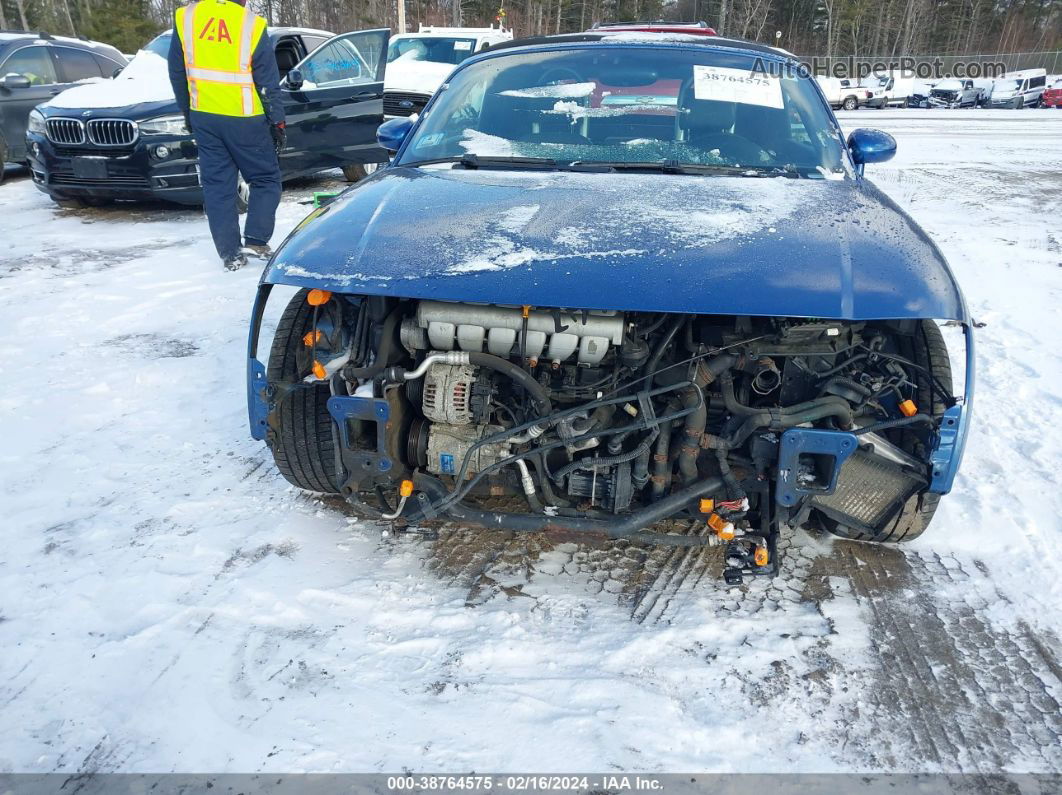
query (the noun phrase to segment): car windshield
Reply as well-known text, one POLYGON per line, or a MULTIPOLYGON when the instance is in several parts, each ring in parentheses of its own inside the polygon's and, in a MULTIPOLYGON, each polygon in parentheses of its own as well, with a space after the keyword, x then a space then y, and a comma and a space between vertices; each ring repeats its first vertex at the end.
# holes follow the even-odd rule
POLYGON ((962 84, 957 81, 943 81, 935 86, 936 90, 945 91, 955 91, 962 88, 962 84))
POLYGON ((447 37, 417 37, 415 38, 393 38, 388 47, 387 61, 390 63, 400 59, 404 61, 426 61, 456 65, 473 54, 476 39, 447 37))
POLYGON ((771 75, 752 71, 755 60, 747 55, 697 48, 593 45, 569 50, 507 54, 479 61, 454 74, 411 138, 399 162, 404 164, 451 160, 473 166, 504 165, 501 161, 534 158, 552 166, 683 169, 701 166, 700 173, 747 170, 750 175, 771 173, 818 178, 839 178, 848 173, 839 132, 809 78, 771 75))
POLYGON ((148 51, 166 58, 170 48, 170 40, 172 33, 168 31, 158 36, 142 48, 143 51, 148 51))
POLYGON ((1020 88, 1022 81, 1013 79, 998 80, 994 85, 996 90, 1005 91, 1014 91, 1020 88))

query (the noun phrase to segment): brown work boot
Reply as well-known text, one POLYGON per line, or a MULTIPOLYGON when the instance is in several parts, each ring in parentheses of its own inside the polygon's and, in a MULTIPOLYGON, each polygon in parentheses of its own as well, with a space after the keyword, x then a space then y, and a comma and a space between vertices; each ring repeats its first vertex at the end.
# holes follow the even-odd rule
POLYGON ((243 247, 242 252, 248 256, 256 257, 263 260, 267 260, 274 254, 268 244, 252 244, 248 243, 243 247))
POLYGON ((245 254, 241 251, 230 257, 223 259, 223 268, 228 271, 236 271, 247 265, 247 259, 245 254))

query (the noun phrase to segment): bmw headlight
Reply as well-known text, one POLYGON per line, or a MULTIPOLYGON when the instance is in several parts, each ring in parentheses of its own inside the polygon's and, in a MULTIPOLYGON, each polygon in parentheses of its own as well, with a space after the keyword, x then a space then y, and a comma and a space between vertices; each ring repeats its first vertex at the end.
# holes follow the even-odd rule
POLYGON ((143 134, 158 134, 181 135, 189 135, 190 133, 185 123, 183 116, 179 115, 169 115, 155 118, 138 123, 139 131, 143 134))
POLYGON ((28 116, 27 131, 32 133, 45 134, 45 119, 42 113, 37 110, 32 110, 28 116))

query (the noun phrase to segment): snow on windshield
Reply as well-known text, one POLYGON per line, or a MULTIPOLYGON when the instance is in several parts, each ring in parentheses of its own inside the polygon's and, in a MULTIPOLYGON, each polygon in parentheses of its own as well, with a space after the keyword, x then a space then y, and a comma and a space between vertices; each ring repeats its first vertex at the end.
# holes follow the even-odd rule
POLYGON ((552 84, 519 89, 506 90, 499 92, 500 96, 550 98, 573 98, 588 97, 594 93, 596 86, 595 82, 584 82, 580 83, 552 84))
POLYGON ((174 96, 169 80, 167 62, 163 57, 149 50, 141 50, 116 78, 77 86, 61 93, 46 104, 51 107, 79 109, 122 108, 142 103, 171 101, 174 96))
POLYGON ((672 48, 664 58, 657 48, 616 48, 616 58, 600 59, 584 51, 508 54, 466 66, 447 78, 448 85, 409 142, 400 162, 409 163, 459 157, 467 153, 496 157, 546 157, 557 160, 614 163, 672 160, 682 164, 784 168, 803 177, 821 178, 821 170, 845 173, 843 147, 825 108, 810 80, 759 73, 745 56, 672 48))

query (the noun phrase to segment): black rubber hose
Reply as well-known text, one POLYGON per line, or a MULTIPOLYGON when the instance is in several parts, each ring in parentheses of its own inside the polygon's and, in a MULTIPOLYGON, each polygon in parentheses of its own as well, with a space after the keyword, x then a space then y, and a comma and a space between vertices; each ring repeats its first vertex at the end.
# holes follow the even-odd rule
POLYGON ((600 406, 592 412, 585 422, 585 425, 580 425, 580 420, 572 421, 572 430, 575 434, 580 435, 584 434, 596 428, 604 426, 608 423, 614 413, 615 409, 613 406, 600 406))
POLYGON ((934 424, 934 420, 926 414, 919 413, 912 416, 890 420, 867 426, 851 431, 856 436, 865 434, 913 424, 934 424))
MULTIPOLYGON (((718 493, 724 486, 722 478, 708 478, 634 512, 611 519, 552 516, 537 514, 516 514, 479 510, 458 502, 450 505, 443 511, 450 517, 464 523, 492 529, 520 532, 537 532, 554 530, 572 532, 599 533, 615 538, 632 537, 649 542, 672 543, 665 539, 687 538, 683 536, 638 532, 684 509, 697 500, 718 493)), ((430 499, 444 499, 448 493, 446 486, 434 477, 419 473, 414 476, 414 485, 430 499)), ((423 518, 423 512, 416 507, 409 517, 410 522, 423 518)), ((705 541, 691 535, 688 546, 702 545, 705 541)))
POLYGON ((650 377, 655 373, 664 352, 670 344, 682 326, 687 320, 686 316, 679 315, 675 319, 670 327, 661 339, 657 346, 643 368, 643 375, 650 377))
POLYGON ((552 476, 555 482, 559 483, 563 482, 563 478, 577 470, 588 469, 592 470, 623 463, 633 460, 651 449, 652 445, 660 431, 659 427, 653 429, 652 433, 633 450, 613 456, 609 456, 593 458, 587 457, 571 462, 557 471, 552 476))
MULTIPOLYGON (((635 459, 631 477, 632 483, 637 491, 645 486, 649 479, 649 463, 651 451, 650 447, 646 446, 643 452, 635 459)), ((659 433, 659 428, 656 432, 659 433)))
POLYGON ((660 426, 660 433, 657 438, 653 456, 652 471, 652 480, 651 495, 654 500, 662 498, 670 480, 670 463, 669 452, 671 437, 672 421, 667 421, 660 426))
POLYGON ((369 367, 358 367, 346 366, 343 370, 344 376, 349 380, 356 379, 360 381, 371 380, 388 368, 391 350, 394 346, 395 329, 398 323, 401 313, 401 306, 396 306, 385 318, 382 324, 381 339, 374 365, 369 367))
POLYGON ((845 399, 838 396, 828 396, 817 398, 797 404, 777 408, 751 407, 737 401, 733 388, 733 379, 728 374, 724 374, 719 379, 725 406, 730 413, 737 416, 753 417, 774 416, 782 416, 787 417, 793 415, 802 416, 810 411, 816 411, 819 407, 828 403, 838 405, 842 412, 847 412, 849 425, 851 421, 851 406, 845 399))
POLYGON ((745 492, 740 483, 731 471, 727 455, 728 451, 722 448, 718 448, 715 451, 721 476, 726 484, 729 498, 734 499, 740 499, 746 496, 745 492))
POLYGON ((852 356, 840 364, 834 367, 820 373, 814 374, 818 380, 822 380, 842 370, 858 361, 868 358, 869 354, 861 353, 852 356))
POLYGON ((536 412, 540 417, 544 417, 552 412, 551 403, 545 388, 526 371, 506 359, 490 354, 479 352, 470 352, 468 356, 471 364, 493 370, 506 375, 523 387, 530 396, 536 412))
POLYGON ((553 489, 548 476, 548 468, 545 461, 545 454, 543 453, 530 459, 538 477, 539 483, 546 498, 551 504, 561 507, 571 507, 571 502, 568 500, 559 496, 553 489))
POLYGON ((871 390, 849 378, 839 377, 835 376, 828 379, 820 388, 819 395, 824 396, 831 385, 837 384, 856 392, 865 398, 870 398, 873 394, 871 390))
POLYGON ((853 417, 851 407, 842 399, 828 398, 810 402, 792 408, 802 410, 789 412, 782 410, 765 410, 755 415, 748 416, 738 430, 728 438, 712 437, 708 446, 714 448, 735 449, 743 444, 751 434, 760 428, 768 428, 772 430, 780 430, 832 416, 837 418, 842 426, 851 426, 853 417))
POLYGON ((678 466, 683 483, 687 484, 695 481, 699 475, 697 460, 700 453, 700 442, 705 430, 707 419, 707 407, 704 397, 703 390, 737 363, 741 357, 735 354, 725 354, 700 363, 696 366, 692 385, 681 392, 682 407, 695 409, 685 418, 683 438, 678 455, 678 466))

